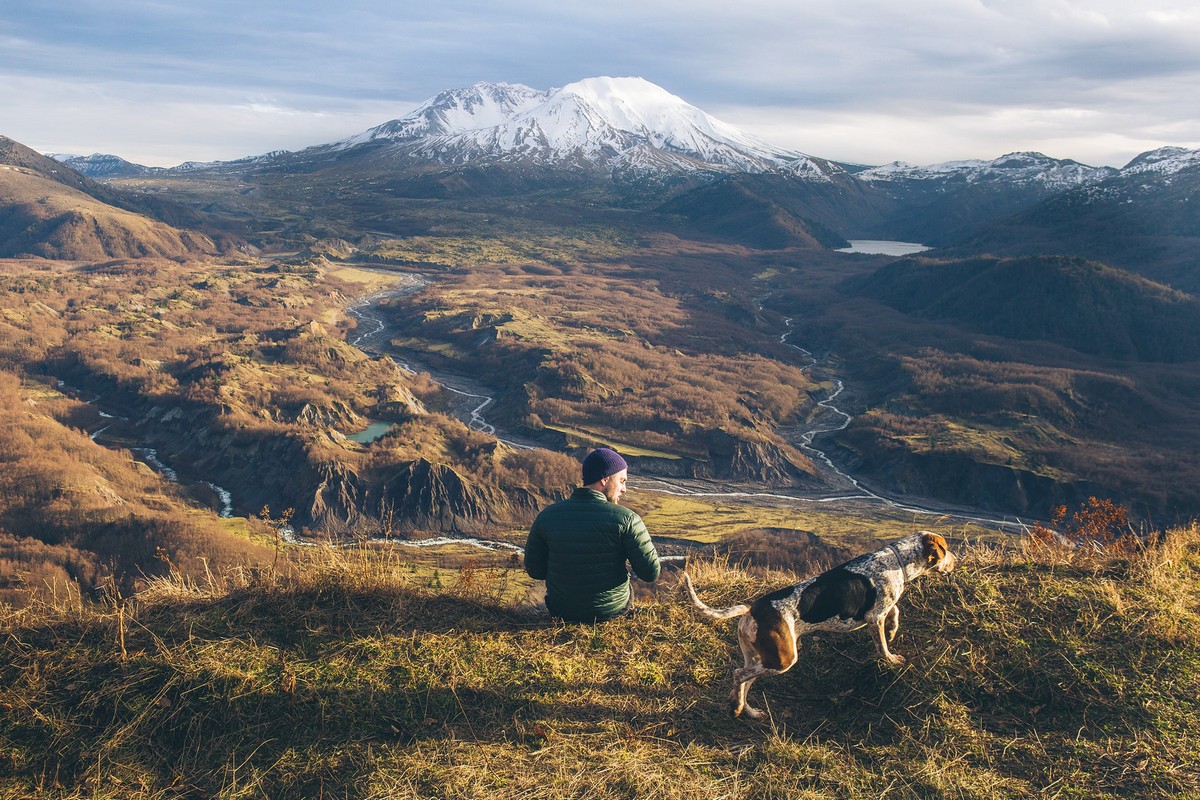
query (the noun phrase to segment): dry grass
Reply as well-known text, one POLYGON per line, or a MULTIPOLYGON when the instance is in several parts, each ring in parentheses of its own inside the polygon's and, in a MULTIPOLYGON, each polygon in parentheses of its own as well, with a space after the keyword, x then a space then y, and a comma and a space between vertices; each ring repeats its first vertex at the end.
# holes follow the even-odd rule
MULTIPOLYGON (((433 591, 414 579, 397 555, 368 551, 304 553, 273 572, 232 572, 199 583, 161 579, 122 609, 62 603, 0 613, 0 797, 122 798, 215 797, 495 798, 640 797, 687 798, 1200 798, 1200 615, 1200 528, 1175 530, 1144 550, 1117 555, 1039 545, 1025 549, 967 548, 958 572, 917 582, 906 596, 898 650, 910 658, 903 670, 881 668, 865 635, 807 637, 797 668, 756 686, 772 716, 763 724, 727 718, 728 673, 735 660, 731 625, 703 622, 669 590, 644 603, 635 617, 593 627, 553 623, 507 595, 505 570, 480 571, 433 591)), ((713 604, 739 601, 796 579, 784 572, 746 573, 712 561, 689 565, 701 594, 713 604)))

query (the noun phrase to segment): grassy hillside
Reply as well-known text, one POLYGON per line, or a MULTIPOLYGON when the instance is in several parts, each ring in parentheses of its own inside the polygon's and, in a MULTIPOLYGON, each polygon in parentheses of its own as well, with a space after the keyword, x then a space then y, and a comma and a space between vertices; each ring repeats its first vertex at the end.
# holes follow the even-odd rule
POLYGON ((819 224, 803 218, 781 202, 784 198, 773 197, 770 187, 749 179, 729 179, 700 187, 669 201, 659 208, 660 212, 685 218, 701 236, 716 236, 722 239, 767 249, 794 247, 840 247, 849 245, 842 236, 819 224))
POLYGON ((23 385, 17 377, 0 369, 0 407, 7 409, 0 427, 0 603, 16 604, 68 590, 93 594, 129 591, 146 577, 166 575, 171 567, 199 575, 249 562, 269 562, 273 554, 271 548, 249 536, 248 526, 198 510, 178 483, 165 482, 146 465, 133 460, 129 452, 103 448, 76 426, 96 410, 37 383, 23 385))
POLYGON ((3 165, 0 169, 0 255, 7 257, 35 256, 73 260, 158 256, 170 258, 213 252, 216 246, 206 235, 179 230, 140 214, 106 204, 81 192, 29 171, 3 165))
MULTIPOLYGON (((772 717, 764 724, 727 717, 727 680, 734 656, 732 627, 699 620, 682 602, 671 574, 635 617, 596 627, 552 624, 518 601, 522 586, 515 569, 481 568, 446 577, 440 590, 390 554, 321 552, 265 572, 218 575, 202 585, 162 579, 123 609, 49 605, 0 613, 0 795, 67 798, 302 797, 1027 798, 1200 798, 1200 527, 1174 530, 1146 551, 1111 555, 1037 544, 1003 551, 960 546, 961 566, 953 575, 916 582, 903 602, 904 623, 896 649, 910 659, 901 670, 880 668, 864 635, 810 637, 793 672, 758 682, 772 717)), ((794 579, 779 572, 752 575, 710 562, 690 567, 702 595, 714 605, 740 599, 794 579)))
POLYGON ((1039 340, 1059 344, 1084 353, 1117 360, 1183 362, 1200 359, 1200 300, 1120 269, 1074 257, 1040 256, 1014 259, 987 257, 950 261, 914 258, 900 260, 874 273, 848 282, 849 290, 925 319, 951 320, 972 330, 1019 340, 1039 340))

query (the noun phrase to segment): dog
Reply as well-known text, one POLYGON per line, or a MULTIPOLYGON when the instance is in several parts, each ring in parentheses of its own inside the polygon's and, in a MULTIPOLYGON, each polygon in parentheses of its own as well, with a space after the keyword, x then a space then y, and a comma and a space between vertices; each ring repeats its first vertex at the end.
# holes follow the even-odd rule
POLYGON ((927 572, 947 573, 958 563, 941 535, 921 530, 797 584, 758 598, 752 605, 741 604, 722 609, 713 609, 701 601, 687 572, 683 572, 684 585, 693 605, 708 617, 717 620, 740 618, 737 634, 745 664, 733 672, 732 712, 735 718, 743 713, 756 720, 764 714, 746 701, 750 687, 759 676, 783 674, 797 662, 800 636, 812 631, 848 632, 869 626, 880 657, 890 665, 902 665, 906 660, 888 649, 899 628, 899 600, 908 582, 927 572))

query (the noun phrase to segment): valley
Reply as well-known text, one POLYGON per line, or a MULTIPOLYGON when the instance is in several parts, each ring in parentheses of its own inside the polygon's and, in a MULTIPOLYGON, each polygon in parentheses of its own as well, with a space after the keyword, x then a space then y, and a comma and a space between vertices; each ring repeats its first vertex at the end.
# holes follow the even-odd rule
MULTIPOLYGON (((885 497, 864 488, 858 480, 842 471, 827 454, 813 445, 814 437, 843 431, 853 417, 833 404, 845 388, 841 381, 831 378, 829 395, 812 406, 805 421, 781 431, 783 438, 810 455, 820 477, 820 486, 783 485, 770 492, 750 482, 735 483, 700 477, 667 477, 637 473, 631 479, 634 501, 655 527, 674 538, 711 543, 736 535, 738 527, 726 528, 724 536, 698 532, 661 510, 671 505, 641 494, 662 494, 690 501, 693 509, 700 510, 711 504, 729 504, 754 507, 753 518, 759 526, 783 529, 779 519, 768 525, 766 518, 812 517, 793 510, 806 505, 826 509, 815 516, 824 519, 833 515, 880 521, 893 516, 896 524, 922 518, 959 525, 963 535, 986 536, 990 530, 1022 530, 1020 520, 984 515, 967 508, 921 506, 885 497)), ((470 427, 498 437, 502 442, 519 447, 537 447, 532 438, 519 437, 488 422, 485 413, 512 417, 496 407, 490 388, 455 374, 441 373, 422 364, 414 366, 411 352, 390 346, 392 335, 381 310, 425 285, 410 274, 399 279, 398 288, 368 296, 349 309, 363 324, 363 330, 349 341, 375 355, 387 355, 409 370, 427 373, 444 388, 462 396, 463 402, 454 415, 470 427)), ((621 443, 621 452, 634 464, 652 469, 659 460, 679 457, 663 452, 651 451, 621 443)), ((791 345, 803 358, 802 368, 807 372, 818 366, 809 353, 796 345, 791 345)), ((553 426, 554 433, 584 437, 583 430, 553 426)), ((778 338, 785 343, 790 333, 790 320, 784 320, 787 330, 778 338)))
POLYGON ((578 456, 600 443, 618 447, 635 467, 630 501, 673 554, 696 547, 787 560, 806 548, 862 544, 914 526, 939 526, 955 538, 996 538, 1097 498, 1123 507, 1139 527, 1189 520, 1200 508, 1200 302, 1194 298, 1200 158, 1164 147, 1117 171, 1021 152, 989 161, 855 168, 755 141, 642 83, 620 116, 610 101, 631 85, 598 79, 547 92, 482 84, 437 96, 419 110, 344 141, 234 161, 153 170, 98 157, 94 179, 4 138, 0 152, 0 368, 11 413, 0 443, 10 479, 0 496, 0 556, 27 565, 8 581, 18 595, 35 575, 56 576, 88 591, 211 563, 278 557, 284 529, 306 541, 375 546, 382 540, 475 542, 469 549, 444 544, 439 567, 452 568, 492 541, 501 561, 520 545, 532 514, 574 484, 578 456), (173 483, 145 464, 156 460, 180 478, 173 483))

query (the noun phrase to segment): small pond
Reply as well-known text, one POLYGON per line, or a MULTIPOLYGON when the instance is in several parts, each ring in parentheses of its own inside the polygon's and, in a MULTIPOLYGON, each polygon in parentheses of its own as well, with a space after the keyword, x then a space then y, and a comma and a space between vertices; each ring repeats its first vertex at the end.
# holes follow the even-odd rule
POLYGON ((392 428, 393 423, 380 421, 371 421, 366 429, 353 434, 348 434, 347 438, 353 441, 363 444, 368 444, 382 437, 392 428))
POLYGON ((837 252, 900 256, 907 255, 931 249, 927 246, 917 243, 883 240, 849 240, 851 247, 838 249, 837 252))

